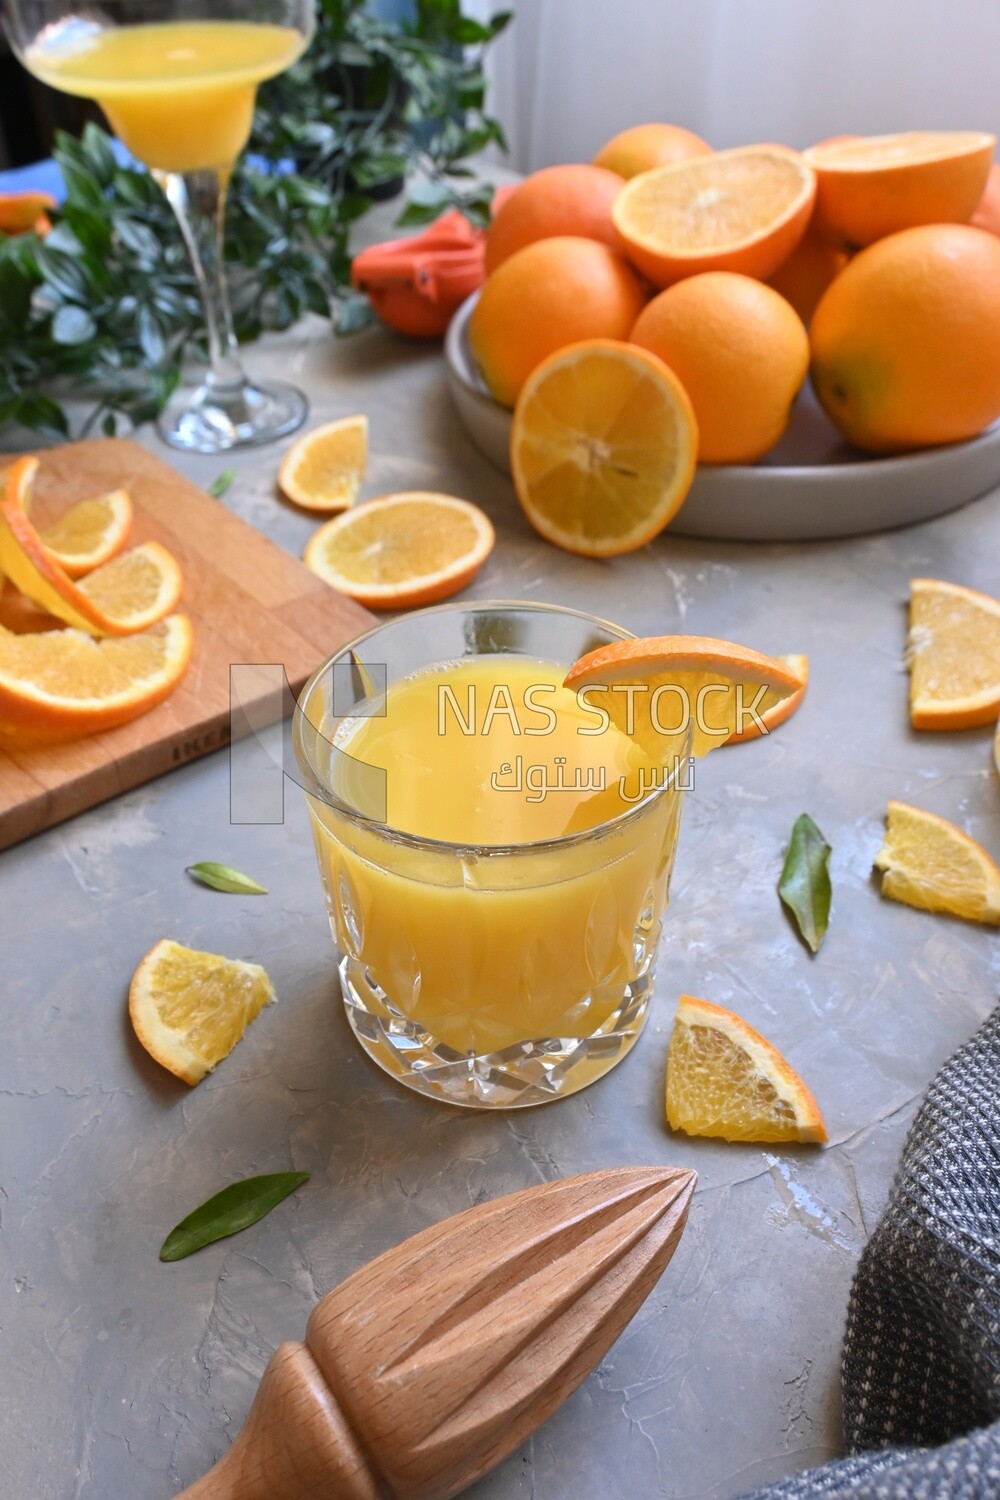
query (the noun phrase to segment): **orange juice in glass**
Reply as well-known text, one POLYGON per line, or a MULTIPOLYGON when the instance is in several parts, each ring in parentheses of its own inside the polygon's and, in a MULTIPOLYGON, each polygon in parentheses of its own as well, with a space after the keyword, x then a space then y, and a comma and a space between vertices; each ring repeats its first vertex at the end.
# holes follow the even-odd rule
POLYGON ((176 395, 157 421, 161 436, 174 447, 211 454, 268 442, 295 430, 304 420, 309 406, 301 391, 280 382, 254 383, 246 378, 239 358, 226 288, 223 251, 224 200, 233 168, 250 135, 258 84, 290 67, 308 45, 314 26, 314 0, 182 0, 113 0, 99 7, 90 0, 0 0, 0 10, 20 59, 34 75, 55 89, 99 101, 112 129, 153 174, 175 212, 192 262, 204 307, 210 367, 205 381, 195 392, 176 395))
POLYGON ((293 734, 335 940, 348 1018, 363 1047, 392 1077, 440 1100, 471 1106, 524 1107, 564 1096, 598 1079, 630 1050, 646 1020, 656 948, 677 838, 686 756, 657 765, 596 706, 561 685, 568 666, 586 652, 629 633, 576 611, 520 603, 486 603, 428 609, 371 631, 326 663, 302 694, 293 734))

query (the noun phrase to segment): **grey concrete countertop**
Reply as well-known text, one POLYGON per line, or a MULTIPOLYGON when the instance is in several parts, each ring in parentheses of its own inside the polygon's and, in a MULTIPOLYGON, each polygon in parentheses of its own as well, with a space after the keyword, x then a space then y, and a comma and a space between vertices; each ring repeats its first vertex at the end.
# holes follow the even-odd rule
MULTIPOLYGON (((813 676, 804 708, 770 739, 718 751, 701 764, 686 808, 650 1023, 632 1055, 593 1089, 538 1111, 480 1114, 430 1103, 389 1082, 358 1050, 345 1023, 304 806, 290 793, 284 826, 230 826, 227 752, 190 765, 0 856, 5 968, 0 1005, 0 1495, 41 1500, 120 1496, 164 1500, 207 1470, 241 1425, 267 1358, 280 1340, 301 1336, 314 1301, 364 1261, 428 1224, 478 1201, 546 1179, 614 1163, 678 1163, 701 1176, 687 1231, 669 1271, 608 1358, 533 1440, 469 1493, 489 1500, 725 1497, 838 1452, 839 1348, 856 1254, 882 1208, 905 1132, 931 1074, 995 1004, 1000 956, 996 933, 882 901, 869 875, 888 798, 906 799, 955 821, 1000 855, 999 791, 986 731, 920 736, 908 730, 902 659, 908 579, 930 574, 996 592, 1000 507, 996 493, 920 528, 836 543, 756 546, 661 538, 637 554, 607 563, 580 560, 541 543, 523 519, 509 483, 470 447, 450 406, 439 352, 376 330, 339 344, 317 320, 249 352, 250 369, 279 371, 310 391, 313 423, 358 410, 370 414, 372 459, 364 494, 427 486, 479 502, 496 522, 499 544, 470 594, 543 600, 594 609, 641 634, 686 631, 729 637, 770 652, 808 652, 813 676), (663 1120, 664 1067, 674 1001, 684 990, 736 1009, 783 1050, 818 1095, 832 1135, 825 1150, 760 1149, 671 1136, 663 1120), (160 936, 264 963, 281 997, 216 1072, 193 1091, 171 1079, 135 1043, 126 1015, 127 984, 137 961, 160 936), (306 1168, 312 1181, 256 1227, 174 1266, 156 1259, 165 1231, 218 1187, 244 1174, 306 1168), (834 846, 832 927, 817 958, 797 941, 774 891, 793 819, 807 809, 834 846), (217 895, 190 882, 183 868, 201 858, 229 862, 264 881, 269 897, 217 895)), ((221 502, 298 554, 314 525, 275 498, 278 447, 233 459, 239 477, 221 502)), ((179 469, 208 485, 230 461, 173 458, 179 469)), ((150 430, 139 438, 168 457, 150 430)))

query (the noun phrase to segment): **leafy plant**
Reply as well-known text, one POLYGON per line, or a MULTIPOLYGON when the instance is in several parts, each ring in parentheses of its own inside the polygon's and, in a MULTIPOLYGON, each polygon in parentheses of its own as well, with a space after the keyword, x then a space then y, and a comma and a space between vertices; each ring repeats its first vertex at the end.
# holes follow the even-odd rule
MULTIPOLYGON (((349 233, 384 187, 406 182, 407 200, 398 223, 419 226, 454 205, 479 224, 487 222, 491 187, 477 180, 466 161, 492 141, 504 145, 501 126, 486 114, 482 52, 511 19, 505 12, 483 25, 462 14, 460 0, 417 0, 416 21, 403 27, 373 17, 361 0, 319 0, 317 34, 308 52, 289 72, 261 87, 248 155, 233 174, 226 224, 226 249, 234 322, 241 341, 293 324, 306 310, 332 316, 340 334, 363 326, 371 315, 366 300, 349 289, 349 233)), ((80 141, 61 133, 54 154, 66 182, 67 198, 49 235, 0 236, 0 420, 43 432, 69 434, 66 395, 89 397, 94 404, 80 431, 115 432, 120 416, 135 424, 153 417, 176 387, 185 353, 205 350, 198 288, 171 208, 147 171, 119 165, 103 130, 88 124, 80 141)))

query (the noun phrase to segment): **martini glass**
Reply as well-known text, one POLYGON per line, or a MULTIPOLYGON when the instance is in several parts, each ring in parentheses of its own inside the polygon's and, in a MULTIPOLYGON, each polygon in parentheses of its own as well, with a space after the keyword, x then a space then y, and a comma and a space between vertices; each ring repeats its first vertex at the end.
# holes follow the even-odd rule
POLYGON ((267 443, 299 428, 309 407, 301 391, 279 382, 249 382, 240 362, 226 287, 223 253, 225 197, 235 162, 249 139, 258 84, 288 68, 308 46, 314 26, 314 0, 0 0, 12 44, 24 65, 41 81, 64 92, 98 101, 118 138, 150 169, 176 213, 199 282, 205 314, 210 360, 209 374, 196 392, 183 391, 167 406, 158 423, 161 436, 175 448, 212 454, 267 443))

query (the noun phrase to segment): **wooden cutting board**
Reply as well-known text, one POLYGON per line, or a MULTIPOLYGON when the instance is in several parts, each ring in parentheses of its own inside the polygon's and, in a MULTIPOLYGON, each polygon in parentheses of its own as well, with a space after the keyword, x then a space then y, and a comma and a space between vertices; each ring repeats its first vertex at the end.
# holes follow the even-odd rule
MULTIPOLYGON (((119 487, 129 490, 136 514, 128 545, 156 539, 172 552, 183 569, 185 585, 179 609, 191 617, 195 635, 194 655, 185 677, 168 701, 123 727, 80 739, 35 747, 0 743, 0 850, 230 741, 230 665, 246 663, 281 663, 295 692, 328 655, 374 622, 366 610, 328 587, 304 566, 153 455, 130 441, 100 438, 45 451, 32 505, 32 518, 42 527, 72 503, 119 487)), ((0 622, 19 629, 31 622, 8 584, 0 604, 0 622)))

